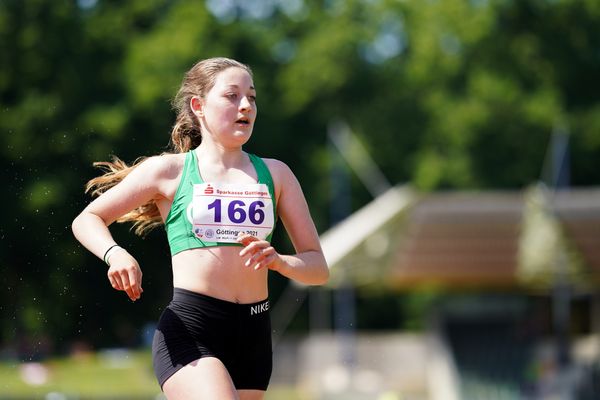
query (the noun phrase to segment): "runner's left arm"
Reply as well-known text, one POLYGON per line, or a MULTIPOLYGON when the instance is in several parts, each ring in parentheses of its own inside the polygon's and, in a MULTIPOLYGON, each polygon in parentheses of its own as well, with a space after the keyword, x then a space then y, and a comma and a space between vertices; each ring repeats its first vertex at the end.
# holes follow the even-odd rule
POLYGON ((248 235, 241 236, 239 240, 245 246, 240 255, 247 258, 246 266, 258 269, 265 267, 278 272, 289 278, 308 285, 321 285, 327 282, 329 275, 329 270, 320 244, 318 235, 305 198, 300 185, 293 173, 285 163, 275 160, 268 160, 268 165, 276 184, 278 195, 277 209, 282 221, 296 251, 294 255, 286 255, 280 254, 267 242, 248 235))

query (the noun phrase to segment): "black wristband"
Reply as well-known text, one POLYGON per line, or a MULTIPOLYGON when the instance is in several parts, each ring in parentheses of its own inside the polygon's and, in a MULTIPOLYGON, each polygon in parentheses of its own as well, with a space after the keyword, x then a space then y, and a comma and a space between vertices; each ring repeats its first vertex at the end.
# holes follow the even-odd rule
POLYGON ((106 257, 110 250, 115 247, 118 247, 118 244, 113 244, 115 245, 110 246, 106 251, 104 254, 103 259, 104 262, 107 263, 106 257))

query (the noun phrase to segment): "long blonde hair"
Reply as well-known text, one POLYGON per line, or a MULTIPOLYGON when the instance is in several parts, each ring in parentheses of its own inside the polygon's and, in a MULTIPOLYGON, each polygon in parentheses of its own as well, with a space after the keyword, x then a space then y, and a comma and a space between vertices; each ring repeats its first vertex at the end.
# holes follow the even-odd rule
MULTIPOLYGON (((235 60, 221 57, 202 60, 198 62, 185 74, 180 88, 172 102, 172 106, 176 113, 176 119, 171 131, 170 147, 173 153, 183 153, 195 148, 201 143, 202 134, 199 122, 189 105, 193 96, 205 97, 214 85, 217 75, 224 70, 233 67, 244 69, 252 76, 250 67, 235 60)), ((115 156, 112 161, 94 162, 93 165, 99 168, 104 172, 101 176, 91 179, 86 185, 86 193, 90 192, 94 196, 98 196, 123 180, 130 172, 148 158, 146 157, 139 158, 130 166, 115 156)), ((133 222, 132 228, 136 234, 142 236, 163 223, 158 209, 154 201, 149 201, 119 218, 116 222, 133 222)))

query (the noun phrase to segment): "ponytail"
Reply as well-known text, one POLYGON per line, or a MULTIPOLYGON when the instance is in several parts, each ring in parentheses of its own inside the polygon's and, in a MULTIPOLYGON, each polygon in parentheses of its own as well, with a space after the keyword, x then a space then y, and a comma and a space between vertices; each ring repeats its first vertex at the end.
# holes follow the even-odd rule
MULTIPOLYGON (((123 180, 129 173, 147 159, 145 158, 139 158, 130 166, 114 155, 111 162, 94 162, 94 166, 105 172, 101 176, 91 179, 86 185, 85 192, 89 193, 93 196, 98 196, 105 192, 123 180)), ((150 201, 143 204, 117 219, 118 223, 129 222, 133 223, 132 229, 138 236, 144 236, 153 229, 163 224, 159 210, 154 201, 150 201)))
POLYGON ((171 132, 171 141, 170 145, 174 153, 183 153, 195 148, 200 145, 202 136, 198 120, 195 116, 188 105, 187 109, 182 109, 178 114, 174 125, 171 132))

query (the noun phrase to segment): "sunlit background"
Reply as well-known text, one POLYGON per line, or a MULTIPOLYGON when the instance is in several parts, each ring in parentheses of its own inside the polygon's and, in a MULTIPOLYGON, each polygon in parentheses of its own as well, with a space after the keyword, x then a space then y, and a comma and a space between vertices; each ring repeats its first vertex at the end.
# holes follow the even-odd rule
MULTIPOLYGON (((299 287, 274 273, 270 278, 275 366, 267 400, 393 400, 600 399, 600 3, 596 0, 135 0, 0 0, 0 170, 2 186, 0 237, 0 399, 163 399, 151 367, 150 344, 156 320, 170 299, 172 288, 168 246, 163 228, 139 239, 125 226, 113 226, 115 239, 137 257, 144 273, 144 296, 134 303, 112 289, 106 277, 106 266, 74 241, 69 224, 91 198, 83 193, 84 184, 99 173, 91 164, 116 155, 127 161, 167 151, 174 114, 169 105, 185 72, 200 58, 230 56, 253 67, 259 114, 248 151, 287 162, 300 179, 333 274, 328 287, 299 287)), ((293 251, 282 226, 273 241, 282 253, 293 251)))

